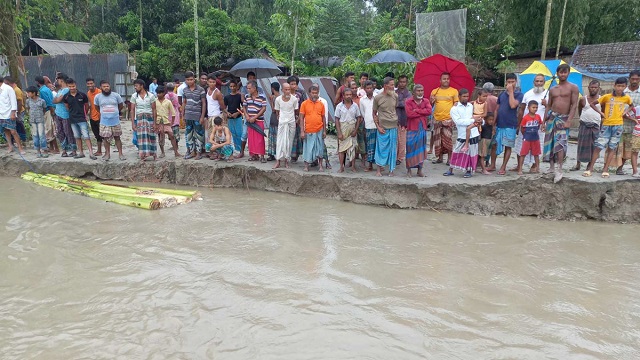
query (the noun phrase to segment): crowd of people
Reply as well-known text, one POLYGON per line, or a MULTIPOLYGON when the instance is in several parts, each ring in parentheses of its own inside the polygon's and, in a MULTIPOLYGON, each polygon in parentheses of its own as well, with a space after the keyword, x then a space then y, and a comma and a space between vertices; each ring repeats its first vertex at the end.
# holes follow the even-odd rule
POLYGON ((75 80, 62 73, 57 73, 54 84, 45 76, 35 77, 36 86, 30 86, 23 93, 10 77, 5 77, 0 90, 0 126, 8 142, 8 150, 26 153, 22 144, 26 139, 24 116, 28 112, 32 138, 38 157, 46 157, 53 152, 64 157, 85 158, 85 150, 91 159, 111 160, 111 143, 117 147, 119 159, 123 160, 121 115, 126 102, 139 159, 145 161, 165 156, 165 139, 170 141, 175 158, 184 157, 180 153, 181 126, 185 129, 184 159, 211 159, 230 162, 244 157, 248 149, 248 161, 275 161, 273 168, 289 168, 302 157, 305 172, 317 165, 319 172, 331 167, 325 142, 329 121, 328 100, 333 102, 338 146, 339 173, 347 168, 356 173, 359 159, 364 171, 393 176, 397 167, 404 163, 408 176, 425 176, 424 163, 432 152, 434 164, 445 164, 449 167, 443 175, 452 176, 457 169, 469 178, 475 173, 505 175, 513 150, 518 160, 513 170, 522 175, 524 165, 531 165, 530 173, 540 172, 540 155, 549 162, 555 183, 563 178, 563 164, 567 153, 570 122, 578 113, 580 121, 576 170, 587 163, 583 176, 590 177, 602 149, 606 150, 603 177, 609 177, 609 167, 615 163, 621 176, 625 162, 631 161, 634 177, 639 177, 637 160, 640 149, 640 126, 636 119, 640 114, 640 71, 633 71, 629 76, 616 79, 613 91, 603 95, 598 80, 591 81, 586 96, 580 96, 578 86, 567 82, 570 66, 562 63, 556 70, 557 85, 545 90, 545 76, 540 74, 535 77, 532 89, 523 94, 518 88, 516 74, 506 74, 505 91, 495 96, 493 83, 485 83, 481 89, 456 89, 450 86, 450 73, 441 73, 439 86, 427 94, 421 84, 409 85, 407 76, 387 73, 380 90, 366 73, 361 73, 357 84, 354 72, 346 72, 343 84, 337 89, 335 99, 322 99, 318 84, 302 90, 297 76, 290 76, 282 86, 277 82, 272 83, 269 94, 259 87, 254 73, 248 73, 245 86, 237 78, 223 82, 220 73, 202 74, 197 78, 193 72, 187 72, 182 84, 178 79, 160 86, 154 78, 148 88, 143 80, 134 80, 135 92, 128 101, 112 91, 109 81, 101 80, 98 88, 93 78, 86 79, 87 93, 79 92, 75 80), (90 129, 97 143, 95 152, 90 139, 90 129), (504 154, 500 168, 496 166, 497 157, 504 154), (230 93, 223 95, 222 86, 228 86, 230 93), (267 103, 273 111, 267 115, 267 103))

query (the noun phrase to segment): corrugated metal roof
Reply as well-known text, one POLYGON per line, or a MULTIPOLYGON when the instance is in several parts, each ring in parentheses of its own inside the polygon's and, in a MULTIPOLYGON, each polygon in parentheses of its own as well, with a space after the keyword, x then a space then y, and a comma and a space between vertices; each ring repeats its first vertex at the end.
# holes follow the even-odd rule
POLYGON ((640 68, 640 41, 628 42, 602 44, 584 45, 578 46, 574 52, 571 62, 571 66, 583 72, 599 74, 627 74, 631 71, 640 68))
POLYGON ((50 55, 80 54, 90 54, 89 50, 90 48, 90 43, 68 41, 47 39, 35 38, 31 38, 30 40, 36 43, 45 52, 50 55))

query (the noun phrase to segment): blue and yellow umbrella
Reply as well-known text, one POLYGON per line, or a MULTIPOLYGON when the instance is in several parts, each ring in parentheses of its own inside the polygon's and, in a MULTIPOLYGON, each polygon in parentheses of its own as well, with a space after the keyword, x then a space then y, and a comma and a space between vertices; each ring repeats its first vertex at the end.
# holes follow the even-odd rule
MULTIPOLYGON (((533 88, 533 82, 536 75, 540 74, 544 75, 546 81, 544 87, 548 89, 553 86, 557 85, 557 80, 555 76, 557 67, 561 64, 565 64, 565 62, 561 60, 536 60, 528 68, 519 75, 521 90, 523 93, 533 88)), ((582 74, 572 67, 567 81, 576 85, 582 95, 582 74)))

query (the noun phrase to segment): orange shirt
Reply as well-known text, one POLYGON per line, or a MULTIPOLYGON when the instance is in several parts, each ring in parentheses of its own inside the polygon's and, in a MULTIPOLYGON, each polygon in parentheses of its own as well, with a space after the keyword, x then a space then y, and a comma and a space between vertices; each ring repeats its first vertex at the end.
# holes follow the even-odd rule
POLYGON ((96 95, 101 93, 101 89, 95 88, 94 91, 87 91, 87 95, 89 99, 90 107, 90 119, 94 121, 99 121, 100 119, 100 112, 98 108, 94 103, 94 100, 96 95))
POLYGON ((304 119, 305 127, 304 131, 307 133, 315 133, 323 129, 324 121, 325 108, 322 102, 318 101, 314 102, 307 98, 302 104, 300 108, 300 114, 304 114, 304 119))

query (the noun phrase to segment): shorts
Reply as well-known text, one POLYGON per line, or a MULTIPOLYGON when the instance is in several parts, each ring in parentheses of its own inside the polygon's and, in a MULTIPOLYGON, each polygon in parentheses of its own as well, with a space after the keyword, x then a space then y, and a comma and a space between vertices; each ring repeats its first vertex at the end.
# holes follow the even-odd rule
POLYGON ((621 139, 623 129, 623 125, 607 126, 602 125, 598 138, 595 143, 595 146, 602 150, 607 147, 612 150, 616 150, 621 139))
POLYGON ((525 156, 531 153, 531 155, 535 156, 539 156, 541 153, 541 149, 540 140, 530 141, 524 140, 522 143, 521 153, 520 151, 519 155, 521 156, 525 156))
POLYGON ((89 130, 88 125, 86 121, 78 123, 71 123, 71 128, 75 139, 89 139, 89 130))
POLYGON ((105 139, 109 140, 115 137, 120 137, 122 134, 122 129, 120 124, 113 126, 108 126, 100 125, 100 136, 105 139))
POLYGON ((4 131, 5 130, 16 130, 16 122, 15 120, 7 119, 0 119, 0 130, 4 131))
POLYGON ((622 143, 622 158, 625 159, 629 159, 631 158, 632 146, 632 137, 633 137, 631 133, 622 133, 620 142, 622 143))
POLYGON ((633 153, 637 153, 640 152, 640 136, 632 136, 631 143, 630 141, 631 146, 631 150, 633 153))
POLYGON ((479 148, 479 156, 484 157, 490 155, 490 151, 491 147, 494 143, 494 139, 486 139, 482 138, 480 139, 479 148))
POLYGON ((503 152, 505 146, 506 147, 513 148, 515 145, 516 133, 517 133, 515 128, 497 128, 496 135, 496 143, 497 145, 496 154, 499 155, 503 152))

